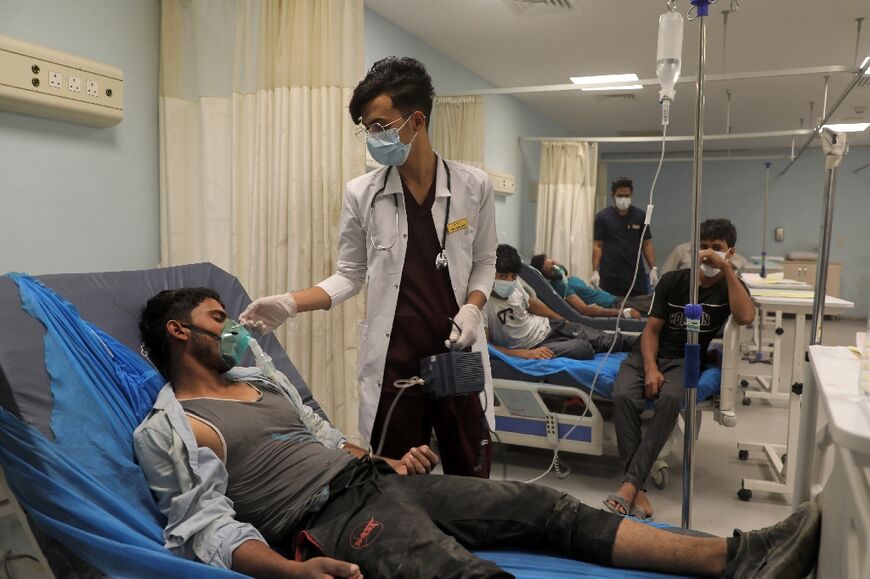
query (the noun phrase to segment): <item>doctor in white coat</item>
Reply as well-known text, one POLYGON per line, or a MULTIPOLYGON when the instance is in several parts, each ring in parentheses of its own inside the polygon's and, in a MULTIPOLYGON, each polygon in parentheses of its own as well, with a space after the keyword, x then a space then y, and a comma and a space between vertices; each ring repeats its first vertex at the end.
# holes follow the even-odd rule
POLYGON ((432 150, 427 130, 435 91, 423 64, 410 58, 388 58, 375 63, 355 90, 348 109, 355 123, 362 123, 369 152, 383 167, 348 182, 341 217, 337 272, 312 288, 258 299, 240 316, 243 325, 268 332, 299 312, 328 308, 355 295, 368 283, 368 320, 362 323, 358 377, 362 393, 358 428, 376 449, 384 436, 382 455, 399 459, 412 447, 427 445, 434 428, 445 473, 488 477, 491 459, 489 431, 494 422, 491 378, 481 311, 494 281, 497 240, 492 186, 484 171, 442 158, 432 150), (486 382, 485 395, 438 400, 426 399, 417 386, 404 390, 387 425, 385 417, 398 392, 393 383, 417 376, 420 358, 447 351, 448 347, 459 349, 469 347, 483 354, 486 382))

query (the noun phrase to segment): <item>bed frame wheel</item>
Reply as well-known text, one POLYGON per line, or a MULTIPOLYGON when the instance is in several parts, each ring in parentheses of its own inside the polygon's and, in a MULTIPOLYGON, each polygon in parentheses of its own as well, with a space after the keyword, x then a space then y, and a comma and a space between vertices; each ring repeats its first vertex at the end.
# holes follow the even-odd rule
POLYGON ((743 379, 741 380, 740 381, 740 385, 741 387, 746 388, 749 386, 749 382, 747 380, 743 379))
POLYGON ((742 404, 745 406, 750 406, 752 402, 752 399, 749 397, 747 396, 742 399, 742 404))
POLYGON ((653 473, 653 481, 655 485, 658 489, 663 489, 666 487, 668 479, 668 472, 669 468, 667 465, 663 465, 656 469, 653 473))
POLYGON ((749 456, 749 451, 747 450, 739 450, 738 454, 738 458, 742 461, 744 461, 748 460, 749 456))
POLYGON ((737 492, 738 498, 742 501, 747 502, 751 500, 752 496, 752 491, 748 489, 742 488, 737 492))

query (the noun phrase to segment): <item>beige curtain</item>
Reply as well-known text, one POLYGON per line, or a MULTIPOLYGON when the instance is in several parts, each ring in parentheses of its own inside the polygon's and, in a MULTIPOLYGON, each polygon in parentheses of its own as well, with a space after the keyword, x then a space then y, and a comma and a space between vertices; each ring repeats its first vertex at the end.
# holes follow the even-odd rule
POLYGON ((587 281, 592 272, 591 263, 598 151, 595 143, 544 141, 542 145, 537 207, 535 253, 545 253, 567 266, 571 274, 587 281))
MULTIPOLYGON (((209 260, 237 276, 253 298, 313 285, 333 272, 337 255, 337 229, 345 182, 364 172, 364 148, 346 111, 352 90, 363 73, 363 0, 162 0, 160 79, 161 256, 164 266, 209 260)), ((279 337, 331 420, 347 434, 356 435, 357 408, 356 373, 357 347, 356 322, 363 317, 363 300, 355 299, 329 311, 301 315, 279 330, 279 337)))
POLYGON ((431 131, 433 148, 446 158, 480 168, 484 168, 484 125, 483 96, 462 96, 460 97, 436 97, 433 106, 431 131))

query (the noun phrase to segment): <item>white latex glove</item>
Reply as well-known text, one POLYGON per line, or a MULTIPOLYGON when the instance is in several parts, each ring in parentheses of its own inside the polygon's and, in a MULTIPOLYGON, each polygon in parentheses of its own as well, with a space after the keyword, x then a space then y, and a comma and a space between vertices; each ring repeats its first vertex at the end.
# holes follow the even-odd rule
POLYGON ((658 282, 659 278, 657 267, 653 267, 649 272, 649 280, 651 288, 655 288, 658 282))
POLYGON ((600 284, 600 275, 598 271, 593 271, 589 281, 590 285, 595 288, 599 288, 600 284))
POLYGON ((297 313, 297 303, 290 293, 276 295, 260 298, 251 303, 240 316, 239 322, 248 329, 264 334, 274 331, 279 326, 285 322, 288 318, 295 317, 297 313))
POLYGON ((444 344, 450 349, 461 350, 470 347, 476 342, 478 329, 483 319, 483 315, 480 309, 476 305, 470 304, 465 304, 459 310, 454 318, 454 322, 449 338, 444 344))

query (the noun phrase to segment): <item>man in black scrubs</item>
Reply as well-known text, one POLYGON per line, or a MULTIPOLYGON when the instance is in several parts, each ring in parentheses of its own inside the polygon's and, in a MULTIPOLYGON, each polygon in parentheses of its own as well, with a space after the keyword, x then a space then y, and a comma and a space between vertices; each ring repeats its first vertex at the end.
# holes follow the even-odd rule
POLYGON ((650 228, 643 230, 645 212, 632 204, 633 184, 630 179, 619 177, 611 186, 613 205, 605 208, 597 214, 594 222, 593 273, 590 279, 590 284, 615 295, 624 296, 628 295, 632 296, 650 294, 651 287, 656 285, 658 277, 650 228), (639 264, 636 280, 634 274, 642 231, 643 233, 643 255, 650 269, 648 282, 644 267, 639 264), (635 280, 633 289, 630 287, 635 280))

